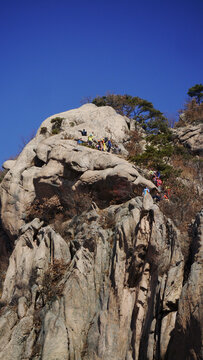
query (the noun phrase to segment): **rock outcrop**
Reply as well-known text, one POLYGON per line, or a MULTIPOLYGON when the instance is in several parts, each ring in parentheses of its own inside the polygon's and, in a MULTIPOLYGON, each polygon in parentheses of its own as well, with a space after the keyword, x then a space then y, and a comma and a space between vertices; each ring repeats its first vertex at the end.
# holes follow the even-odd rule
POLYGON ((127 131, 128 127, 125 118, 117 114, 112 108, 108 107, 98 108, 92 104, 87 104, 78 109, 59 114, 63 120, 59 134, 51 136, 52 120, 53 116, 44 121, 37 133, 36 137, 27 144, 17 159, 18 160, 10 160, 3 164, 5 169, 9 170, 5 177, 1 187, 2 218, 4 226, 11 237, 17 236, 19 229, 24 223, 29 212, 29 208, 36 197, 40 198, 45 197, 49 198, 55 195, 59 196, 63 202, 68 193, 83 185, 90 186, 92 190, 96 189, 100 193, 106 190, 113 192, 117 186, 127 195, 140 185, 140 189, 147 185, 151 189, 155 188, 154 184, 142 177, 138 172, 135 167, 122 158, 112 154, 106 153, 102 153, 84 146, 77 146, 77 142, 79 130, 83 128, 94 130, 95 139, 107 136, 120 143, 128 138, 127 131), (47 131, 43 135, 40 130, 46 127, 47 131), (74 122, 75 126, 70 125, 74 122))
POLYGON ((6 162, 5 167, 9 170, 1 185, 1 215, 5 241, 13 241, 13 249, 6 274, 0 305, 0 360, 107 360, 201 359, 201 308, 202 296, 201 291, 203 211, 199 213, 191 229, 191 255, 185 259, 181 250, 182 235, 170 219, 166 218, 152 199, 151 195, 142 196, 142 190, 147 185, 152 193, 156 186, 139 173, 138 169, 122 157, 78 145, 73 138, 81 125, 99 136, 116 136, 122 144, 127 134, 126 119, 118 115, 110 108, 96 108, 92 105, 86 105, 79 109, 56 115, 64 117, 61 133, 51 136, 52 118, 45 120, 34 139, 28 144, 15 162, 6 162), (42 133, 41 129, 47 127, 46 133, 42 133))
POLYGON ((203 124, 200 124, 196 125, 190 125, 183 127, 173 129, 173 133, 175 138, 176 139, 187 148, 194 154, 199 155, 203 155, 203 124))

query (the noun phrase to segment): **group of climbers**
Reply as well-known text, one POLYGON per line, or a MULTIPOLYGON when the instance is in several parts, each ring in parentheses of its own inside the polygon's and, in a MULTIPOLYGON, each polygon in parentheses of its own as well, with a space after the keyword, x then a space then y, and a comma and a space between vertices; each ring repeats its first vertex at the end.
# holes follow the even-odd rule
POLYGON ((112 147, 112 145, 111 140, 106 137, 104 138, 103 138, 96 143, 96 148, 101 151, 105 151, 110 152, 112 147))
MULTIPOLYGON (((117 155, 120 151, 119 147, 115 143, 112 147, 112 143, 111 140, 106 137, 99 140, 98 141, 94 140, 94 136, 91 132, 88 136, 87 132, 84 128, 81 132, 82 136, 86 136, 87 137, 87 141, 82 140, 80 137, 77 141, 78 144, 86 144, 97 149, 101 151, 105 151, 110 152, 112 148, 112 153, 117 153, 117 155)), ((158 190, 152 197, 154 201, 158 202, 162 200, 166 200, 169 201, 169 198, 171 194, 171 189, 167 186, 163 187, 163 182, 161 179, 161 173, 157 170, 151 170, 149 173, 152 181, 156 186, 158 190)), ((143 191, 143 196, 144 196, 148 193, 150 193, 150 189, 146 186, 143 191)))
MULTIPOLYGON (((154 200, 154 201, 158 202, 161 200, 165 200, 169 201, 169 200, 171 193, 171 188, 170 190, 169 186, 163 186, 163 182, 160 177, 162 176, 158 170, 155 171, 151 170, 150 173, 153 183, 155 184, 158 190, 152 197, 154 200)), ((150 191, 148 187, 145 187, 143 191, 143 196, 144 196, 148 193, 150 193, 150 191)))
MULTIPOLYGON (((79 145, 84 144, 86 144, 97 149, 97 150, 111 152, 112 149, 112 152, 117 154, 121 151, 120 150, 117 144, 112 145, 112 143, 110 139, 106 137, 99 140, 98 141, 94 139, 94 137, 92 133, 90 133, 87 138, 87 142, 85 141, 81 138, 78 139, 77 142, 79 145)), ((81 132, 82 136, 87 136, 87 132, 84 128, 81 132)))

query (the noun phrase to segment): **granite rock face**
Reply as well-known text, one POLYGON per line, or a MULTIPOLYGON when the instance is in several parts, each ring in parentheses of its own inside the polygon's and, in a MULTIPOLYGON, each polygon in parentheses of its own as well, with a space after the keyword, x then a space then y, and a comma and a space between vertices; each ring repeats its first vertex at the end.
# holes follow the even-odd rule
POLYGON ((174 129, 173 130, 174 137, 182 144, 186 147, 194 154, 199 155, 203 155, 203 124, 197 124, 199 125, 194 125, 182 127, 174 129))
POLYGON ((28 143, 15 161, 11 160, 4 163, 4 166, 8 171, 1 185, 1 215, 4 227, 11 238, 17 237, 20 227, 24 224, 29 212, 29 208, 35 199, 44 197, 49 198, 55 195, 59 197, 67 196, 69 192, 76 191, 77 187, 88 187, 101 193, 106 188, 113 190, 117 182, 121 188, 121 178, 123 182, 123 192, 129 193, 139 188, 141 193, 143 186, 147 186, 151 189, 155 188, 154 184, 141 176, 133 165, 128 163, 126 160, 111 153, 101 152, 84 146, 78 145, 76 140, 80 134, 79 129, 86 128, 86 130, 93 129, 96 139, 106 136, 117 141, 117 144, 124 142, 129 136, 127 132, 128 127, 125 118, 115 112, 112 108, 108 107, 98 108, 92 104, 87 104, 78 109, 73 110, 53 116, 44 121, 39 129, 35 138, 28 143), (63 118, 60 133, 51 136, 51 131, 53 124, 51 120, 57 118, 63 118), (46 134, 41 134, 41 129, 47 127, 46 134), (76 126, 72 126, 73 122, 76 126))
MULTIPOLYGON (((8 170, 1 186, 1 213, 4 241, 13 241, 13 248, 5 278, 0 304, 0 360, 114 360, 201 359, 202 319, 201 307, 202 299, 201 289, 202 267, 202 240, 203 212, 199 213, 191 228, 192 238, 190 256, 185 260, 181 250, 182 235, 174 225, 172 221, 164 216, 149 194, 142 196, 142 190, 147 185, 153 194, 154 184, 139 174, 138 169, 121 157, 78 145, 73 139, 64 139, 64 132, 68 131, 67 121, 74 122, 73 129, 83 124, 83 115, 88 119, 97 119, 97 110, 104 120, 106 115, 118 116, 109 109, 98 109, 91 105, 64 114, 64 130, 53 136, 39 133, 24 149, 16 161, 5 164, 8 170)), ((50 118, 41 125, 51 132, 50 118)), ((110 128, 109 133, 113 137, 114 128, 110 128)), ((126 119, 121 117, 123 125, 126 119)), ((124 130, 123 139, 127 136, 124 130)))
POLYGON ((0 359, 12 359, 26 358, 24 349, 28 349, 27 358, 37 351, 34 359, 126 359, 154 359, 158 350, 164 357, 170 338, 170 331, 174 328, 178 301, 180 297, 184 263, 178 242, 178 233, 170 222, 165 221, 157 206, 153 205, 151 209, 145 210, 142 206, 142 198, 138 197, 120 205, 113 205, 102 211, 93 209, 61 224, 61 232, 65 234, 64 239, 49 226, 45 226, 36 219, 22 228, 11 257, 4 285, 4 289, 1 301, 4 305, 2 316, 0 359), (57 272, 58 282, 54 282, 54 271, 57 272), (12 353, 15 345, 15 358, 12 353), (162 325, 163 332, 158 332, 162 325), (11 309, 5 305, 12 304, 11 309))
POLYGON ((167 359, 177 358, 181 360, 186 359, 203 359, 203 353, 202 341, 203 333, 203 288, 202 284, 203 274, 203 209, 197 216, 195 221, 192 226, 192 235, 193 235, 190 252, 190 256, 187 264, 187 271, 185 275, 184 281, 179 303, 179 307, 175 327, 173 331, 167 354, 167 359))

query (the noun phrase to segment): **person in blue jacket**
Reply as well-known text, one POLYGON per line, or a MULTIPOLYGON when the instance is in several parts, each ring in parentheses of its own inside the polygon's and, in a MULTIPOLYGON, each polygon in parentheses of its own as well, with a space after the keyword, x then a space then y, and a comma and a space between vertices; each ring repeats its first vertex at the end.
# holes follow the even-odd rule
POLYGON ((143 196, 144 196, 148 193, 150 193, 150 191, 148 187, 145 187, 144 191, 143 189, 143 196))

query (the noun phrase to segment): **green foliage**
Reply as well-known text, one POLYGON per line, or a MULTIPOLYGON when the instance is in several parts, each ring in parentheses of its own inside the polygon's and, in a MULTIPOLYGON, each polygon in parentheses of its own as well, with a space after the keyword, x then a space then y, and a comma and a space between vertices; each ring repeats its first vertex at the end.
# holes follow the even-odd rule
POLYGON ((173 154, 176 155, 180 156, 185 160, 192 160, 194 159, 192 155, 187 148, 182 145, 175 145, 174 148, 174 150, 173 154))
POLYGON ((52 134, 55 135, 60 133, 60 129, 56 128, 53 129, 52 127, 52 134))
POLYGON ((155 135, 156 134, 151 134, 146 137, 146 141, 154 145, 164 146, 171 142, 173 138, 172 132, 169 129, 166 133, 162 133, 155 135))
POLYGON ((79 145, 93 149, 95 149, 95 148, 94 144, 90 145, 88 143, 84 143, 84 142, 79 145))
POLYGON ((181 171, 176 169, 165 161, 164 157, 172 155, 171 154, 171 148, 168 148, 164 150, 159 150, 152 146, 148 146, 145 152, 141 154, 135 156, 130 158, 132 161, 139 165, 143 165, 149 168, 150 169, 152 168, 160 171, 164 180, 169 179, 171 176, 176 177, 180 175, 181 171))
POLYGON ((144 165, 146 167, 155 169, 160 171, 162 175, 162 178, 166 180, 172 176, 176 177, 180 175, 180 170, 176 170, 173 166, 168 164, 168 162, 174 153, 176 148, 172 142, 172 134, 169 130, 167 133, 163 133, 155 135, 156 134, 151 134, 146 137, 147 144, 144 152, 130 157, 130 160, 140 165, 144 165))
POLYGON ((101 97, 99 96, 93 99, 92 103, 98 106, 110 106, 114 108, 119 114, 132 118, 135 120, 149 133, 168 132, 168 124, 166 119, 163 114, 159 110, 155 109, 152 103, 144 99, 137 97, 133 97, 127 94, 123 95, 115 94, 110 94, 101 97))
POLYGON ((51 120, 52 125, 53 123, 52 128, 52 134, 58 134, 61 130, 61 125, 64 118, 58 117, 53 118, 51 120))
POLYGON ((45 134, 47 131, 47 127, 42 127, 40 130, 40 134, 45 134))
POLYGON ((197 84, 195 85, 189 89, 187 94, 191 97, 194 97, 198 103, 199 105, 203 100, 203 85, 201 84, 197 84))
POLYGON ((75 123, 74 122, 70 122, 70 126, 73 127, 75 126, 75 123))
POLYGON ((60 117, 56 117, 51 119, 51 123, 57 124, 57 125, 61 126, 62 120, 65 119, 60 117))

